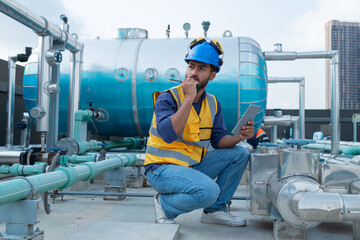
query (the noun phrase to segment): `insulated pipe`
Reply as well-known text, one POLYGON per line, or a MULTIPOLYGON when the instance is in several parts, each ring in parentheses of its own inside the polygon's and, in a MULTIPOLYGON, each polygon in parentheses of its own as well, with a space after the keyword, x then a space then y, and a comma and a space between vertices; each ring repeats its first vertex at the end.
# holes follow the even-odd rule
POLYGON ((290 126, 296 123, 299 119, 299 117, 295 116, 296 117, 288 115, 284 115, 280 117, 270 116, 266 116, 264 119, 264 125, 267 126, 271 126, 275 125, 280 126, 290 126))
POLYGON ((4 182, 0 182, 0 205, 20 200, 34 194, 38 194, 53 189, 64 189, 72 185, 78 181, 86 181, 101 173, 120 167, 133 166, 137 161, 135 154, 125 154, 99 162, 93 163, 83 163, 74 167, 64 167, 58 168, 53 172, 41 174, 24 178, 19 178, 4 182))
POLYGON ((72 52, 80 51, 83 47, 83 43, 79 42, 74 36, 70 35, 65 31, 64 31, 58 26, 52 23, 45 18, 37 15, 13 0, 0 0, 0 11, 11 18, 19 22, 33 30, 34 32, 40 36, 46 35, 53 36, 54 40, 60 42, 65 43, 65 47, 72 52))
POLYGON ((272 143, 276 143, 277 139, 277 135, 278 127, 277 125, 273 125, 272 127, 271 136, 271 141, 272 143))
POLYGON ((321 222, 313 221, 307 221, 303 219, 293 212, 291 208, 291 203, 294 195, 299 192, 322 192, 321 187, 314 179, 307 176, 300 176, 288 177, 278 180, 276 172, 274 173, 270 179, 269 183, 267 186, 267 196, 270 201, 279 212, 282 217, 286 222, 295 227, 305 229, 311 228, 317 226, 321 222))
POLYGON ((332 69, 331 74, 331 84, 332 88, 331 93, 331 129, 332 143, 331 154, 338 154, 339 146, 340 133, 339 124, 339 82, 338 59, 338 50, 332 50, 330 51, 326 51, 304 52, 297 52, 293 51, 289 52, 284 52, 280 51, 276 52, 265 51, 264 56, 265 60, 275 60, 280 61, 300 59, 314 59, 331 58, 331 65, 332 69))
POLYGON ((20 157, 21 151, 3 151, 5 152, 0 152, 0 164, 11 164, 20 163, 20 157))
POLYGON ((8 91, 7 112, 7 122, 6 135, 6 139, 5 148, 10 149, 13 147, 13 140, 14 120, 14 108, 15 88, 16 64, 17 58, 18 57, 9 57, 8 60, 8 91))
POLYGON ((328 193, 320 192, 322 193, 306 192, 299 192, 294 195, 291 202, 291 208, 294 213, 301 218, 307 221, 316 222, 329 222, 352 221, 360 221, 360 195, 343 194, 335 193, 328 193))
POLYGON ((276 143, 277 139, 277 127, 280 126, 292 126, 294 133, 294 138, 298 138, 299 136, 299 128, 298 123, 299 117, 296 117, 288 115, 284 115, 280 117, 270 116, 265 116, 263 122, 264 126, 272 126, 271 142, 276 143))
POLYGON ((300 128, 300 137, 301 139, 305 139, 305 78, 303 77, 269 77, 268 79, 268 83, 297 83, 295 82, 299 83, 299 110, 300 128))
POLYGON ((74 137, 75 113, 79 109, 80 91, 81 79, 81 75, 83 60, 83 49, 81 49, 81 51, 75 53, 71 53, 70 60, 71 65, 70 68, 69 91, 68 122, 67 131, 68 137, 74 137))
POLYGON ((339 72, 338 67, 339 63, 339 57, 337 51, 336 54, 332 57, 331 62, 331 95, 331 147, 332 145, 331 152, 333 154, 338 154, 339 150, 340 131, 339 124, 339 114, 340 116, 339 107, 340 106, 339 99, 339 72))
POLYGON ((37 89, 38 89, 37 96, 37 107, 32 108, 30 112, 32 117, 36 118, 36 130, 39 132, 46 132, 49 130, 50 102, 50 95, 47 91, 47 86, 51 83, 52 69, 50 65, 46 59, 46 53, 51 49, 53 42, 53 38, 50 36, 40 36, 39 39, 38 70, 38 74, 37 89))
POLYGON ((325 59, 334 57, 338 52, 337 50, 333 50, 329 51, 318 51, 306 52, 286 51, 275 52, 271 51, 264 51, 264 54, 265 60, 270 61, 285 61, 299 59, 321 59, 325 58, 325 59))

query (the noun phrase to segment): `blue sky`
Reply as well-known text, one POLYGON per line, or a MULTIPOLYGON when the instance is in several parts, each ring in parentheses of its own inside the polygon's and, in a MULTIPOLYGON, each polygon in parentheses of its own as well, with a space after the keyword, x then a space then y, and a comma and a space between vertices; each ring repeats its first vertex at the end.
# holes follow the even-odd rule
MULTIPOLYGON (((48 19, 56 24, 61 25, 59 16, 64 13, 69 17, 70 31, 78 34, 80 38, 112 38, 114 30, 119 27, 137 27, 147 29, 149 33, 149 38, 166 38, 165 32, 167 25, 171 24, 171 38, 184 37, 183 23, 188 22, 192 25, 189 37, 197 37, 202 36, 201 22, 205 20, 212 22, 207 36, 215 38, 221 36, 226 29, 232 30, 233 36, 246 36, 255 39, 260 45, 263 51, 272 51, 274 43, 282 42, 284 51, 317 51, 325 49, 325 23, 330 20, 335 19, 342 21, 355 21, 360 22, 360 0, 304 0, 300 1, 290 0, 228 0, 218 1, 210 0, 204 1, 185 0, 179 1, 154 0, 150 1, 140 0, 125 1, 121 0, 105 0, 101 1, 81 0, 53 0, 49 1, 37 0, 22 0, 18 2, 35 13, 48 19)), ((306 108, 315 109, 325 109, 325 60, 298 60, 294 62, 268 62, 268 76, 281 77, 306 77, 306 108)), ((0 13, 0 29, 2 33, 0 40, 0 58, 5 59, 9 56, 23 51, 24 46, 37 46, 38 37, 30 30, 6 16, 0 13)), ((268 108, 298 108, 298 84, 269 84, 268 103, 268 108)))

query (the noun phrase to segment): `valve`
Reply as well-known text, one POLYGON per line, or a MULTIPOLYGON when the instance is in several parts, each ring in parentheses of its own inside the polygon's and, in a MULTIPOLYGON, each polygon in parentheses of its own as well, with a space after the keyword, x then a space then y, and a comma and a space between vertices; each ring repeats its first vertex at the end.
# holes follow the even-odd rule
POLYGON ((45 113, 46 114, 45 110, 41 107, 35 107, 31 109, 30 114, 33 118, 35 118, 39 119, 43 117, 44 117, 45 113))
POLYGON ((26 129, 27 125, 25 122, 18 122, 16 126, 17 126, 17 128, 21 130, 26 129))
POLYGON ((51 66, 60 64, 62 61, 62 55, 60 51, 50 50, 48 51, 47 51, 45 56, 46 60, 47 61, 50 66, 51 64, 51 66))
POLYGON ((48 84, 46 87, 47 92, 50 94, 56 93, 60 93, 60 86, 57 84, 48 84))
POLYGON ((60 17, 60 21, 61 19, 64 23, 68 23, 68 19, 66 15, 65 14, 61 14, 60 17))

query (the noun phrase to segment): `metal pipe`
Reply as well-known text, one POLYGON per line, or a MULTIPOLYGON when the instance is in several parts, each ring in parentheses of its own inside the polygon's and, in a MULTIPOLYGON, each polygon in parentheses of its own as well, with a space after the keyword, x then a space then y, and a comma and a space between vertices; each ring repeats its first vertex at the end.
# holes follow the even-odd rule
MULTIPOLYGON (((104 196, 118 196, 137 197, 154 197, 155 195, 156 194, 137 193, 129 193, 123 192, 125 193, 107 192, 92 192, 74 191, 60 191, 55 194, 60 196, 65 195, 85 195, 104 196)), ((249 198, 246 196, 233 196, 232 200, 246 200, 249 198)), ((53 191, 49 191, 49 194, 54 194, 54 192, 53 191)))
MULTIPOLYGON (((58 132, 59 112, 59 94, 57 93, 55 94, 51 94, 50 99, 50 107, 51 109, 49 119, 49 126, 51 130, 47 134, 46 145, 48 148, 55 147, 58 140, 58 132)), ((60 80, 60 64, 56 64, 52 66, 52 75, 51 80, 53 85, 59 86, 60 80)))
POLYGON ((329 193, 319 192, 315 193, 311 192, 299 192, 294 195, 291 203, 291 207, 294 213, 303 219, 307 221, 315 222, 328 222, 351 221, 360 221, 360 195, 343 194, 335 193, 329 193))
POLYGON ((19 22, 33 30, 34 32, 40 36, 48 35, 53 36, 54 40, 60 42, 65 43, 65 47, 72 52, 80 51, 83 47, 83 43, 79 42, 74 36, 70 35, 65 31, 64 31, 58 26, 49 21, 45 18, 37 15, 13 0, 0 0, 0 11, 11 18, 19 22))
POLYGON ((5 152, 0 152, 0 164, 11 164, 20 163, 20 157, 21 151, 3 151, 5 152))
POLYGON ((276 52, 270 51, 266 51, 264 52, 264 56, 265 60, 270 61, 274 60, 277 61, 285 61, 289 60, 291 61, 297 59, 315 59, 330 58, 334 57, 337 53, 339 51, 330 50, 332 51, 320 51, 304 52, 288 51, 276 52))
POLYGON ((16 69, 16 65, 17 57, 9 57, 8 60, 8 91, 7 112, 7 119, 6 138, 6 142, 5 147, 10 150, 13 146, 13 141, 14 121, 14 113, 15 83, 16 69))
POLYGON ((265 51, 264 56, 265 60, 276 60, 281 61, 285 60, 306 59, 314 59, 331 58, 331 65, 332 69, 331 74, 331 84, 332 88, 331 93, 331 129, 332 143, 331 154, 338 154, 339 146, 340 133, 339 122, 339 82, 338 59, 338 50, 332 50, 330 51, 325 51, 303 52, 297 52, 293 51, 289 52, 277 52, 265 51))
POLYGON ((21 130, 20 142, 20 146, 21 148, 25 148, 29 147, 30 143, 31 125, 31 120, 28 112, 24 112, 23 115, 22 122, 25 126, 25 128, 21 130))
POLYGON ((301 139, 305 139, 306 138, 305 135, 305 78, 303 78, 299 83, 299 115, 300 123, 299 121, 300 133, 300 137, 301 139))
POLYGON ((19 178, 4 182, 0 182, 0 205, 20 200, 34 194, 38 194, 53 189, 64 189, 72 185, 78 181, 86 181, 91 179, 100 173, 121 167, 131 166, 135 164, 137 160, 134 154, 125 154, 120 156, 108 159, 100 162, 92 163, 85 163, 72 167, 64 167, 58 168, 53 172, 41 174, 24 178, 19 178))
POLYGON ((299 83, 299 110, 300 128, 300 137, 301 139, 305 139, 305 78, 303 77, 269 77, 268 79, 268 83, 299 83))
POLYGON ((34 116, 37 119, 36 130, 40 132, 44 132, 49 130, 50 103, 50 96, 46 92, 47 85, 51 84, 52 69, 46 60, 46 53, 51 49, 53 42, 53 38, 50 36, 42 36, 39 38, 38 69, 38 80, 37 87, 38 91, 37 96, 37 105, 38 111, 40 111, 38 115, 34 116))
POLYGON ((273 125, 271 129, 272 129, 271 134, 271 141, 272 143, 276 143, 277 139, 277 133, 278 127, 277 125, 273 125))
POLYGON ((305 229, 310 228, 317 226, 321 222, 313 221, 307 221, 303 219, 292 211, 291 206, 292 201, 295 194, 299 192, 316 192, 321 191, 321 186, 312 178, 305 176, 300 176, 288 177, 278 180, 276 172, 274 173, 270 179, 269 183, 267 187, 267 197, 278 211, 284 220, 291 225, 296 227, 305 229))
POLYGON ((80 91, 81 79, 81 75, 83 60, 83 49, 81 49, 81 51, 74 53, 71 54, 70 61, 71 64, 70 69, 69 90, 68 115, 68 127, 67 131, 68 137, 74 137, 75 114, 76 111, 79 110, 80 91))
POLYGON ((356 142, 357 140, 357 124, 356 119, 355 121, 353 117, 353 141, 356 142))
POLYGON ((331 130, 331 147, 332 145, 331 152, 333 154, 338 154, 339 152, 340 129, 339 126, 339 117, 340 113, 339 106, 339 74, 338 65, 339 57, 337 51, 336 54, 332 57, 331 62, 332 73, 331 76, 331 130))
POLYGON ((264 125, 267 126, 275 126, 273 125, 282 126, 290 126, 295 123, 299 120, 299 117, 296 116, 284 115, 280 117, 270 116, 268 116, 264 117, 264 125))

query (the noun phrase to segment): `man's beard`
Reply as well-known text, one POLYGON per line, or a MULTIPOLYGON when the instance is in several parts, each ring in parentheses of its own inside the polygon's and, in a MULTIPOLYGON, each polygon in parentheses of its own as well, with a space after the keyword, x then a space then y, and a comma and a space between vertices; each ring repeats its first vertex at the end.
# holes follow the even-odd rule
MULTIPOLYGON (((208 78, 208 79, 202 83, 200 83, 200 81, 198 77, 194 76, 190 76, 190 78, 192 78, 198 82, 199 82, 198 84, 199 88, 198 88, 199 90, 204 89, 205 89, 205 88, 207 85, 210 79, 210 74, 208 78)), ((187 77, 187 76, 188 75, 184 76, 187 77)))

